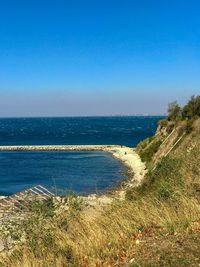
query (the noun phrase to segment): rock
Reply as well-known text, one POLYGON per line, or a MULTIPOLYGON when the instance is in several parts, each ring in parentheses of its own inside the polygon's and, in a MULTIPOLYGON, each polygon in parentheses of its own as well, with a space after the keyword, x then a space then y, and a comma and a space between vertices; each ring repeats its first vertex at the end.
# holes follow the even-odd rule
POLYGON ((97 196, 96 194, 90 194, 88 197, 89 200, 96 200, 97 196))

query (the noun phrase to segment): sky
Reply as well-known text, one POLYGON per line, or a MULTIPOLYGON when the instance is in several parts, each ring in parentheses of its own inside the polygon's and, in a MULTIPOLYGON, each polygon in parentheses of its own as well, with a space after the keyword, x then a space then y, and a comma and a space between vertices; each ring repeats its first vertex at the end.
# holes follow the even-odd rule
POLYGON ((182 106, 190 96, 200 94, 200 1, 188 0, 165 0, 75 0, 55 1, 47 0, 11 1, 7 0, 0 3, 0 117, 69 116, 109 115, 162 114, 166 112, 168 103, 177 100, 182 106))

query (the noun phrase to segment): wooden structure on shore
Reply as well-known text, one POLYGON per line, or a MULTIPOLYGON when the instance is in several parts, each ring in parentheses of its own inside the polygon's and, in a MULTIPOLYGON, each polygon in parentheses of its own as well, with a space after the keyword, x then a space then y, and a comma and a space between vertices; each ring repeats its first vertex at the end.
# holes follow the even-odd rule
POLYGON ((29 210, 28 208, 33 201, 46 201, 53 197, 54 195, 53 193, 48 190, 48 189, 41 185, 38 185, 31 188, 24 190, 26 191, 19 192, 10 196, 4 197, 0 199, 0 219, 2 218, 9 217, 15 214, 27 212, 29 210))

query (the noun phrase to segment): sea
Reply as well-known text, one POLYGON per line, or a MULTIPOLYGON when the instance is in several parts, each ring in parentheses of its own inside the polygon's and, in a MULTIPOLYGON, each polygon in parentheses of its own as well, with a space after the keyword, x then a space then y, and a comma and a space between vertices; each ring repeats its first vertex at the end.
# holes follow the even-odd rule
MULTIPOLYGON (((127 171, 126 167, 109 153, 103 152, 77 152, 45 151, 41 152, 37 151, 2 151, 0 154, 0 195, 11 195, 17 192, 21 191, 39 184, 44 186, 51 190, 55 193, 60 195, 68 193, 81 194, 100 193, 113 188, 124 179, 127 171)), ((109 117, 79 117, 39 118, 0 118, 0 145, 7 145, 11 146, 18 145, 43 145, 108 144, 122 145, 134 147, 142 140, 154 134, 156 130, 158 121, 164 117, 159 116, 113 116, 109 117)))

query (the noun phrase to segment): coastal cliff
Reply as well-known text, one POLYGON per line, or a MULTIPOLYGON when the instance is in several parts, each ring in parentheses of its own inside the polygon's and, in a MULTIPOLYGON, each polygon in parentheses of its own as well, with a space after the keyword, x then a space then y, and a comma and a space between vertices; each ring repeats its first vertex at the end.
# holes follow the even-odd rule
POLYGON ((4 255, 1 266, 72 266, 197 266, 200 262, 199 254, 200 246, 200 179, 200 117, 192 120, 161 121, 154 136, 142 141, 135 150, 146 164, 148 171, 143 175, 143 179, 137 187, 126 187, 123 198, 114 192, 108 196, 89 196, 89 198, 83 198, 72 196, 51 199, 53 201, 42 203, 34 203, 30 208, 31 217, 24 221, 23 228, 18 224, 17 231, 18 235, 23 232, 23 242, 8 255, 4 255))

